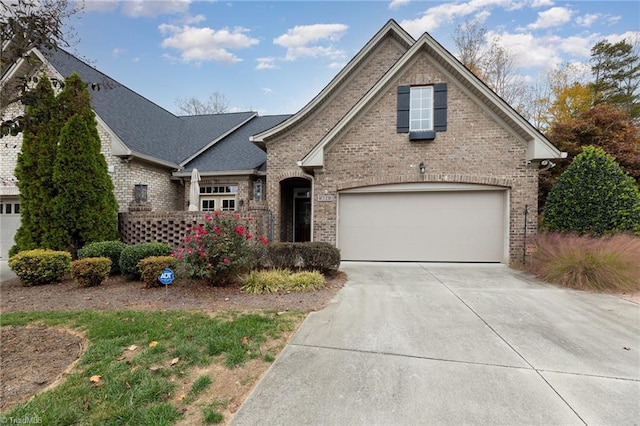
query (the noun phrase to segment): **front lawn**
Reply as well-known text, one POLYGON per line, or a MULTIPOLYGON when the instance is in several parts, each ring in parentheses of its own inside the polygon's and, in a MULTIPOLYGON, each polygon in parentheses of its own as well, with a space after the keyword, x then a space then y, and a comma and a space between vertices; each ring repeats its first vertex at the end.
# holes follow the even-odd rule
MULTIPOLYGON (((78 363, 59 385, 1 414, 0 421, 35 419, 47 425, 89 424, 112 425, 170 425, 186 419, 199 423, 224 421, 241 402, 230 396, 228 386, 235 384, 244 388, 238 390, 240 397, 255 383, 284 346, 288 338, 305 316, 301 313, 221 313, 214 315, 181 311, 158 312, 114 311, 89 311, 13 313, 3 314, 0 320, 5 335, 8 326, 43 325, 74 330, 86 336, 87 346, 78 363)), ((5 351, 19 352, 21 348, 8 348, 3 344, 2 370, 5 375, 12 365, 5 365, 5 351)))

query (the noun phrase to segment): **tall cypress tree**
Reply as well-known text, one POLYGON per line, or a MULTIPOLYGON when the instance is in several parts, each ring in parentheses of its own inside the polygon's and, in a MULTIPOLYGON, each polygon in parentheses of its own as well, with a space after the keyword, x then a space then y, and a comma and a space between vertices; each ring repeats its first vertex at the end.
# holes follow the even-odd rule
POLYGON ((85 84, 76 73, 65 80, 65 87, 58 97, 58 110, 63 117, 68 118, 60 136, 58 148, 53 170, 53 183, 56 193, 52 209, 53 217, 51 232, 47 235, 45 243, 53 248, 69 250, 75 256, 77 250, 87 243, 98 241, 118 239, 117 220, 118 206, 115 198, 113 184, 108 174, 106 160, 100 151, 101 145, 94 113, 91 108, 90 97, 85 84))
POLYGON ((21 197, 21 223, 16 233, 15 240, 16 244, 11 250, 11 254, 24 250, 42 247, 47 247, 44 243, 44 237, 51 223, 51 207, 55 192, 52 182, 53 167, 60 130, 62 126, 57 115, 56 99, 49 79, 45 76, 39 82, 35 89, 30 94, 29 103, 27 107, 22 149, 18 156, 15 172, 21 197))

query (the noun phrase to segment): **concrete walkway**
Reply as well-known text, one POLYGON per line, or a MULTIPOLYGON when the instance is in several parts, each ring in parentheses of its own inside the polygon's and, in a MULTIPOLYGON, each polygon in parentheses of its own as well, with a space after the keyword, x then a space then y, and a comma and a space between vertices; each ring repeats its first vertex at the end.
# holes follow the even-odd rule
POLYGON ((640 305, 613 296, 574 291, 543 284, 502 265, 408 264, 348 263, 342 266, 350 280, 327 308, 309 316, 232 420, 233 425, 415 425, 419 424, 442 425, 631 425, 640 423, 640 305))

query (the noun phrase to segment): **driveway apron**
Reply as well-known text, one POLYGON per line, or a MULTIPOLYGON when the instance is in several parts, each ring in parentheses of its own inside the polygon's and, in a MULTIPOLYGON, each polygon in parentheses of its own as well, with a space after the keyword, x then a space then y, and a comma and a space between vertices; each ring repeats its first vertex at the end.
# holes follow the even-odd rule
POLYGON ((236 425, 369 425, 466 424, 515 425, 631 425, 640 423, 640 305, 613 296, 574 291, 545 284, 501 264, 342 263, 350 280, 326 308, 309 316, 230 422, 236 425))

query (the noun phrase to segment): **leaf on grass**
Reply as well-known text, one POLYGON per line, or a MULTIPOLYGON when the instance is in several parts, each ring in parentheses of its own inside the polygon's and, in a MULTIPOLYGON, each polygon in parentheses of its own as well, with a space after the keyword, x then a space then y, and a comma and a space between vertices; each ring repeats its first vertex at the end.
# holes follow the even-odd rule
POLYGON ((134 344, 130 346, 126 349, 130 351, 134 351, 138 348, 137 345, 134 344))
POLYGON ((242 339, 242 345, 246 345, 244 346, 248 345, 249 341, 248 342, 248 337, 246 336, 245 335, 242 339))
POLYGON ((156 341, 151 341, 148 346, 152 348, 156 346, 157 346, 158 342, 156 341))
POLYGON ((125 386, 127 389, 131 389, 131 385, 127 382, 129 381, 125 381, 125 386))
POLYGON ((91 398, 88 394, 85 398, 85 400, 83 406, 84 411, 87 411, 90 407, 91 398))
POLYGON ((101 381, 101 375, 94 375, 90 377, 90 381, 93 383, 97 383, 101 381))
POLYGON ((149 370, 153 372, 155 372, 163 368, 162 367, 162 366, 157 365, 153 365, 149 367, 149 370))
POLYGON ((179 361, 179 357, 178 357, 171 359, 170 365, 172 366, 178 363, 179 361))
POLYGON ((186 394, 182 393, 177 399, 179 400, 177 401, 181 401, 185 399, 186 398, 186 394))

